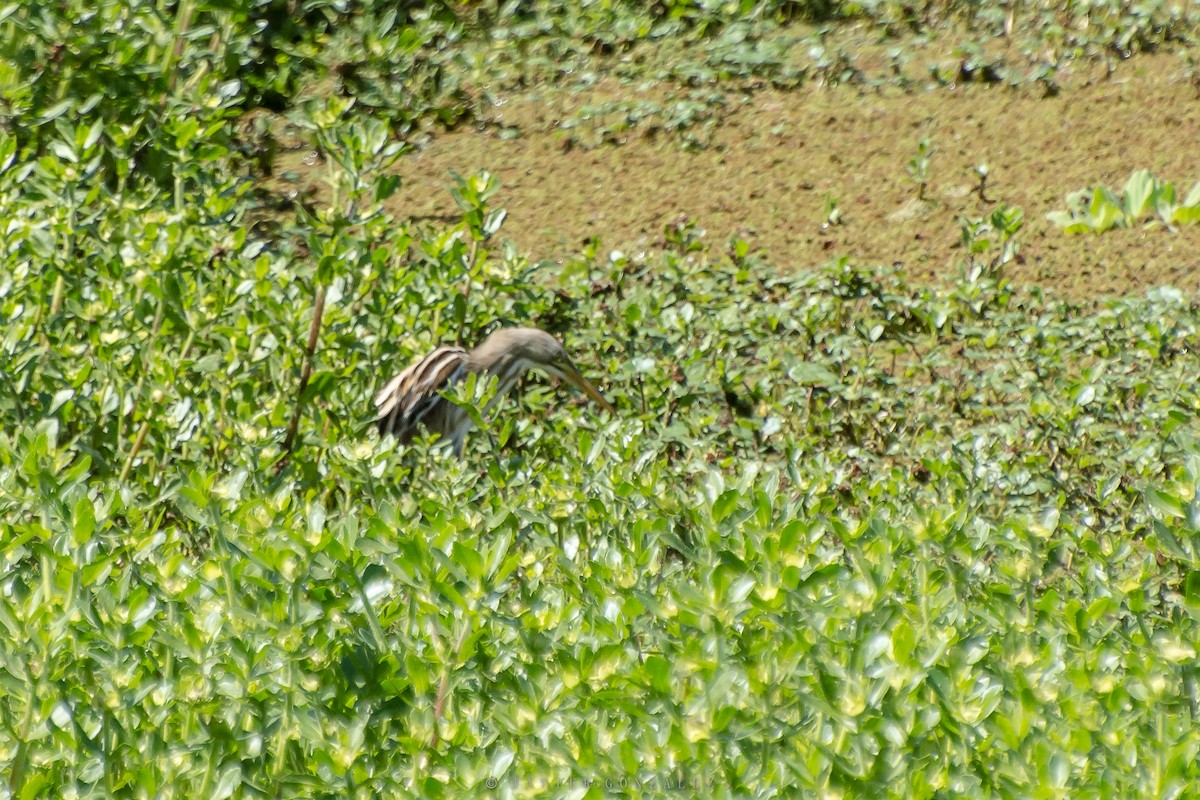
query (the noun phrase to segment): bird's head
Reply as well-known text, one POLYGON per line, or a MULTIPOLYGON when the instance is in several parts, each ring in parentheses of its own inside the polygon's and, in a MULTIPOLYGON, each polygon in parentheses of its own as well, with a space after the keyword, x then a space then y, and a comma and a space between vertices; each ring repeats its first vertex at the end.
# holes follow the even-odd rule
POLYGON ((550 375, 564 380, 582 391, 611 413, 615 413, 615 409, 577 369, 557 339, 542 330, 531 328, 513 328, 494 331, 471 356, 479 355, 482 360, 492 359, 492 364, 480 364, 486 368, 491 368, 502 359, 510 363, 537 368, 550 375))

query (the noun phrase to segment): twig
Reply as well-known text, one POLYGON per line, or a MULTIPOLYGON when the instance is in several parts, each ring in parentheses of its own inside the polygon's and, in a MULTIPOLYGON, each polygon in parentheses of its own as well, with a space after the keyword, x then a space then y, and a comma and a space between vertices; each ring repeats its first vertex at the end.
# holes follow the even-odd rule
POLYGON ((148 432, 150 424, 149 417, 141 425, 134 442, 124 464, 117 482, 124 482, 141 447, 148 432))
POLYGON ((317 288, 312 319, 310 325, 305 357, 293 416, 289 424, 282 448, 283 456, 276 466, 276 470, 282 470, 293 450, 300 420, 304 406, 304 397, 312 372, 313 361, 320 330, 327 285, 321 284, 317 288))

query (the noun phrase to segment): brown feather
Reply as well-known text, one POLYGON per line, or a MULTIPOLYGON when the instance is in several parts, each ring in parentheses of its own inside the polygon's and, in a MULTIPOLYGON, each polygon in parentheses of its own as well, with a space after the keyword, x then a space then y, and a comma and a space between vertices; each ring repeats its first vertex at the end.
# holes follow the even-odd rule
POLYGON ((382 435, 393 434, 405 445, 411 441, 419 425, 423 425, 432 431, 444 435, 451 432, 447 425, 458 408, 438 394, 441 390, 462 377, 465 372, 468 354, 464 348, 453 346, 441 346, 424 358, 405 369, 380 390, 375 399, 379 429, 382 435))
POLYGON ((496 394, 486 410, 506 394, 530 368, 537 368, 575 384, 612 413, 613 408, 577 371, 557 341, 546 332, 530 328, 495 330, 484 342, 469 352, 458 346, 442 346, 406 369, 386 384, 376 395, 377 423, 381 435, 394 435, 404 444, 410 443, 419 425, 453 441, 455 452, 461 455, 465 436, 472 426, 471 419, 465 411, 440 395, 441 390, 472 373, 498 377, 499 385, 496 394))

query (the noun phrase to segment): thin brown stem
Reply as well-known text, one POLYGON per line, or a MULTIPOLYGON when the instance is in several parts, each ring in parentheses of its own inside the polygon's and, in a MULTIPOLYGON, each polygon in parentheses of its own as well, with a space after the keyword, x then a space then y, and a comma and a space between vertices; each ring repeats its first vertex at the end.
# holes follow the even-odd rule
POLYGON ((62 304, 65 280, 61 271, 57 276, 52 296, 49 314, 52 317, 58 314, 62 304))
POLYGON ((167 75, 169 89, 174 91, 177 75, 176 66, 182 57, 186 47, 186 37, 189 30, 194 9, 194 3, 185 1, 177 12, 173 44, 168 50, 164 65, 164 71, 167 75))
POLYGON ((305 393, 311 377, 314 357, 320 331, 327 286, 321 283, 317 289, 312 320, 311 320, 303 367, 293 416, 289 424, 282 448, 284 454, 277 467, 281 469, 293 450, 301 416, 303 412, 305 393))
POLYGON ((126 479, 134 461, 143 444, 149 429, 150 423, 148 417, 141 425, 129 454, 128 454, 119 477, 118 482, 122 482, 126 479))

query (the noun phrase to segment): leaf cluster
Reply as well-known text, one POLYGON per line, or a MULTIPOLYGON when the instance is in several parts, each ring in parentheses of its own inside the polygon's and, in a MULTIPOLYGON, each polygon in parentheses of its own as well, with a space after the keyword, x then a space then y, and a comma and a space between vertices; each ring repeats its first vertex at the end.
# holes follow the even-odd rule
POLYGON ((1009 211, 970 227, 971 252, 994 266, 945 289, 912 287, 901 274, 840 263, 778 278, 744 240, 714 254, 694 225, 671 226, 656 251, 628 256, 592 245, 563 264, 529 262, 500 240, 504 218, 490 175, 461 177, 454 191, 463 219, 444 229, 405 228, 384 213, 370 163, 393 156, 378 131, 345 123, 332 110, 315 116, 342 204, 301 214, 268 239, 238 224, 245 196, 219 180, 179 209, 171 192, 116 197, 84 191, 57 213, 38 196, 64 196, 72 178, 12 156, 0 182, 7 207, 31 209, 6 239, 0 487, 6 542, 0 608, 5 647, 2 754, 12 791, 261 793, 351 795, 595 791, 609 783, 704 786, 712 796, 772 796, 788 787, 890 796, 1009 795, 1037 786, 1120 793, 1133 786, 1194 787, 1193 664, 1198 643, 1193 418, 1200 403, 1183 349, 1198 335, 1200 312, 1170 290, 1088 311, 1008 289, 988 238, 1009 242, 1021 218, 1009 211), (360 427, 377 382, 440 339, 478 340, 497 319, 560 330, 577 362, 621 411, 608 419, 535 377, 455 462, 418 443, 403 452, 360 427), (327 286, 325 311, 294 458, 276 470, 317 287, 327 286))
MULTIPOLYGON (((707 796, 859 795, 893 797, 1196 794, 1196 661, 1200 638, 1198 395, 1191 356, 1200 328, 1196 301, 1172 289, 1086 307, 1012 289, 1003 277, 1023 221, 1016 208, 962 222, 963 272, 947 287, 913 286, 900 272, 841 261, 783 273, 743 239, 714 246, 694 224, 679 220, 643 253, 607 251, 599 240, 539 262, 505 239, 500 187, 486 172, 455 176, 459 218, 424 227, 388 215, 397 125, 361 96, 288 97, 291 117, 326 166, 331 198, 266 213, 247 178, 234 110, 289 87, 336 40, 397 15, 371 48, 403 43, 409 26, 425 26, 398 69, 428 70, 411 109, 457 93, 453 69, 417 59, 482 31, 492 6, 304 5, 287 24, 288 4, 212 5, 82 4, 71 1, 0 10, 4 41, 30 44, 1 77, 10 120, 0 135, 0 687, 0 791, 13 796, 597 796, 634 785, 648 794, 685 786, 707 796), (611 418, 536 375, 488 416, 460 463, 421 441, 404 450, 372 433, 370 396, 394 372, 441 342, 475 343, 498 324, 534 324, 553 331, 620 412, 611 418)), ((653 4, 656 25, 672 15, 787 14, 794 4, 653 4)), ((532 41, 558 4, 504 4, 532 41)), ((574 14, 643 14, 628 4, 573 4, 574 14)), ((573 53, 578 43, 549 35, 543 43, 573 53)))
POLYGON ((1146 222, 1147 226, 1160 224, 1169 227, 1200 222, 1200 183, 1196 184, 1184 198, 1178 200, 1175 186, 1172 182, 1158 180, 1147 169, 1134 171, 1119 194, 1103 186, 1078 191, 1067 196, 1068 211, 1055 211, 1047 214, 1047 218, 1070 234, 1090 232, 1103 233, 1114 228, 1132 228, 1147 216, 1157 217, 1146 222))

